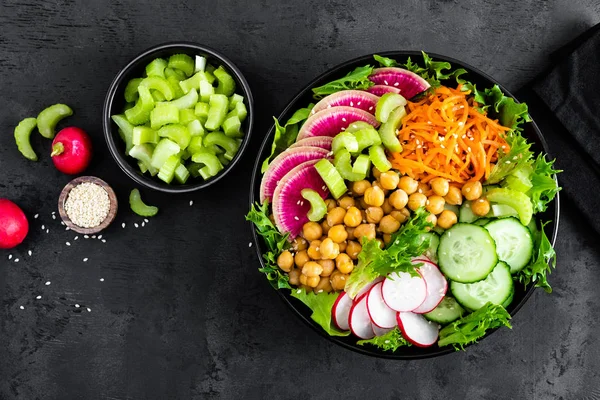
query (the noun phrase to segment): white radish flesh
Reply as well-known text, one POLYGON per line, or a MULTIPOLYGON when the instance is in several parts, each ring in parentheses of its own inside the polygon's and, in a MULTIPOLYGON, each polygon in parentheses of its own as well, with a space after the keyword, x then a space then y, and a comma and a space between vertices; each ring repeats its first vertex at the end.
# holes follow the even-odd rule
POLYGON ((365 294, 376 284, 384 280, 384 277, 379 277, 377 278, 365 286, 361 289, 360 289, 355 298, 356 299, 360 298, 361 296, 365 294))
POLYGON ((427 313, 433 310, 443 299, 447 291, 448 283, 446 279, 435 264, 429 261, 422 260, 423 265, 417 269, 425 281, 427 288, 427 296, 424 302, 418 307, 411 312, 420 314, 427 313))
POLYGON ((412 311, 421 305, 426 298, 427 294, 427 287, 425 281, 420 275, 412 276, 406 272, 394 272, 384 280, 382 288, 382 295, 385 302, 390 308, 399 312, 412 311))
POLYGON ((332 313, 333 321, 337 328, 341 330, 346 331, 350 329, 348 321, 350 310, 353 304, 353 302, 349 295, 345 292, 341 292, 333 306, 332 313))
POLYGON ((429 347, 437 342, 439 331, 439 324, 426 320, 422 315, 409 312, 398 312, 398 324, 403 335, 408 341, 418 347, 429 347))
POLYGON ((367 306, 370 317, 374 325, 380 328, 386 329, 387 328, 392 328, 397 325, 396 316, 396 311, 392 309, 384 302, 381 289, 383 285, 383 282, 379 282, 373 286, 367 295, 367 306))
POLYGON ((349 320, 349 325, 351 330, 354 335, 362 339, 372 339, 375 335, 373 331, 371 320, 369 316, 366 303, 368 297, 363 296, 354 303, 350 311, 349 320))
POLYGON ((373 324, 372 326, 375 336, 382 336, 388 333, 389 332, 393 329, 395 328, 391 327, 393 328, 381 328, 373 324))

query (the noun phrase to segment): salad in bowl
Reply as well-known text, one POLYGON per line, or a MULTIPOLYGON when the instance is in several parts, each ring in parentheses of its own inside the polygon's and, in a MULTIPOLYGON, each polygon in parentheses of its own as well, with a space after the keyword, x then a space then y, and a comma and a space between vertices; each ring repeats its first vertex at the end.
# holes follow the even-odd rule
MULTIPOLYGON (((557 228, 558 186, 554 164, 524 132, 532 125, 526 105, 505 94, 499 85, 480 86, 488 81, 464 68, 454 68, 448 61, 435 61, 423 52, 422 58, 373 56, 365 65, 358 65, 345 75, 310 87, 313 102, 307 101, 285 120, 275 120, 274 131, 258 160, 250 210, 246 218, 253 223, 263 261, 260 269, 275 289, 299 302, 320 332, 353 349, 370 348, 378 355, 410 354, 426 356, 463 348, 501 326, 511 327, 509 319, 536 286, 551 291, 547 278, 557 259, 547 234, 550 208, 555 210, 552 228, 557 228)), ((307 98, 298 96, 293 105, 307 98)))

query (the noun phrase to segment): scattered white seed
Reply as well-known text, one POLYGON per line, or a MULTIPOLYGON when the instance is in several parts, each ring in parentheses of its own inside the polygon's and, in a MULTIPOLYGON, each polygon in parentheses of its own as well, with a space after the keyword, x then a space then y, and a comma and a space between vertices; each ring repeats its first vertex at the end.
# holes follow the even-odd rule
POLYGON ((78 236, 75 236, 73 240, 78 240, 78 236))
POLYGON ((189 206, 193 206, 193 200, 190 200, 189 205, 189 206))
POLYGON ((71 229, 68 227, 66 227, 65 230, 68 231, 71 229))
POLYGON ((19 258, 15 258, 14 262, 16 263, 19 262, 19 258))
POLYGON ((22 310, 24 310, 24 306, 22 306, 18 307, 22 310))
POLYGON ((65 244, 68 246, 71 246, 71 243, 67 241, 65 244))
POLYGON ((134 223, 134 227, 137 228, 140 226, 136 223, 134 223))
POLYGON ((395 87, 399 86, 399 82, 395 82, 394 85, 395 87))
POLYGON ((51 284, 51 281, 46 281, 45 284, 47 286, 51 284))
POLYGON ((509 164, 510 164, 510 161, 507 161, 504 163, 509 164))
POLYGON ((346 118, 344 116, 342 119, 343 122, 346 122, 346 118))
POLYGON ((104 282, 104 278, 102 278, 98 279, 102 282, 104 282))
POLYGON ((359 107, 361 105, 361 101, 360 100, 357 104, 359 107))
POLYGON ((145 222, 142 222, 141 225, 143 228, 145 226, 145 222))
POLYGON ((88 306, 87 311, 90 312, 91 312, 91 310, 88 306))
POLYGON ((148 219, 144 219, 145 224, 146 223, 149 223, 149 220, 148 219))
POLYGON ((294 215, 294 218, 297 222, 299 219, 299 217, 295 216, 294 215))
POLYGON ((96 235, 92 235, 91 238, 94 239, 96 238, 96 235))
POLYGON ((370 106, 368 110, 371 111, 373 108, 373 106, 370 106))
POLYGON ((123 221, 122 226, 122 228, 125 228, 126 225, 123 221))
POLYGON ((83 258, 83 262, 87 262, 88 260, 87 256, 86 258, 83 258))
POLYGON ((80 305, 79 304, 75 304, 76 309, 77 308, 80 308, 80 305))
POLYGON ((65 225, 64 221, 61 221, 61 225, 65 226, 63 225, 65 225))
POLYGON ((42 297, 43 296, 39 295, 35 298, 38 300, 42 298, 42 297))
POLYGON ((252 247, 252 242, 249 242, 249 246, 247 247, 252 247))
POLYGON ((387 85, 389 85, 387 80, 384 80, 384 84, 387 85))
POLYGON ((88 239, 90 237, 88 235, 84 235, 84 239, 88 239))
POLYGON ((50 233, 49 232, 49 229, 46 229, 46 234, 50 233))
POLYGON ((54 221, 56 218, 56 217, 53 213, 52 218, 54 221))
POLYGON ((111 206, 109 196, 105 189, 96 183, 88 182, 84 182, 72 188, 64 204, 65 211, 73 223, 78 226, 85 228, 91 228, 99 225, 107 218, 111 206))
POLYGON ((104 239, 100 240, 104 243, 106 243, 106 240, 104 239))
POLYGON ((9 253, 8 260, 11 260, 13 256, 14 255, 10 254, 9 253))
POLYGON ((39 214, 35 214, 34 217, 34 219, 37 219, 39 216, 39 214))
POLYGON ((42 224, 41 229, 41 230, 45 230, 46 229, 44 224, 43 226, 42 224))

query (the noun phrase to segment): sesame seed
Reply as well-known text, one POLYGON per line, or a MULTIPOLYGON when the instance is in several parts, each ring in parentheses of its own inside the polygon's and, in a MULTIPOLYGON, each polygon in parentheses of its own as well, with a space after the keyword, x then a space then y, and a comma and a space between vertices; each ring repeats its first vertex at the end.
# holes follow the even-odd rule
POLYGON ((399 86, 399 82, 395 82, 394 85, 395 87, 399 86))
POLYGON ((68 231, 71 229, 68 227, 66 227, 65 230, 68 231))
POLYGON ((14 255, 10 254, 9 253, 8 260, 11 260, 13 256, 14 255))
POLYGON ((84 235, 84 239, 89 239, 89 236, 88 235, 84 235))
POLYGON ((249 242, 249 243, 248 247, 252 247, 252 242, 249 242))
POLYGON ((144 219, 145 224, 146 223, 149 223, 149 220, 148 219, 144 219))
POLYGON ((99 278, 100 282, 104 282, 104 278, 100 278, 100 280, 99 278))
POLYGON ((92 235, 91 238, 94 239, 96 238, 96 235, 92 235))
POLYGON ((39 216, 39 214, 35 214, 34 217, 34 219, 37 219, 39 216))
POLYGON ((387 85, 388 85, 388 81, 386 80, 384 80, 384 84, 387 85))
POLYGON ((440 145, 441 148, 444 149, 445 149, 445 146, 444 145, 440 145))
POLYGON ((68 246, 69 246, 72 244, 69 242, 64 243, 68 246))
POLYGON ((38 300, 42 298, 42 297, 43 296, 39 295, 35 298, 38 300))
POLYGON ((107 218, 111 206, 109 196, 105 189, 96 183, 88 182, 84 182, 72 188, 64 205, 65 211, 68 216, 75 225, 86 228, 91 228, 99 225, 107 218))
POLYGON ((99 235, 98 234, 97 239, 102 239, 102 236, 104 235, 99 235))
POLYGON ((508 164, 512 163, 509 161, 504 162, 507 164, 508 164))
POLYGON ((294 216, 294 218, 297 222, 299 219, 299 217, 298 216, 294 216))
POLYGON ((383 342, 387 344, 391 342, 389 341, 391 340, 387 339, 383 342))
POLYGON ((41 230, 45 230, 45 225, 42 225, 41 228, 41 230))
POLYGON ((143 228, 145 226, 145 222, 142 222, 141 225, 143 228))
POLYGON ((76 309, 77 308, 80 308, 80 305, 79 304, 75 304, 76 309))
POLYGON ((61 225, 65 226, 63 225, 65 225, 64 221, 61 221, 61 225))
POLYGON ((353 101, 351 101, 350 104, 351 107, 355 106, 354 105, 353 101))
POLYGON ((54 215, 52 215, 52 219, 55 220, 56 218, 56 216, 54 215))
POLYGON ((370 106, 368 110, 371 111, 373 108, 373 106, 370 106))
POLYGON ((134 227, 137 228, 140 226, 136 223, 134 223, 134 227))
POLYGON ((345 122, 346 122, 346 118, 344 117, 342 117, 342 121, 345 122))
POLYGON ((14 262, 16 263, 19 262, 19 258, 15 258, 14 262))
POLYGON ((22 306, 18 307, 22 310, 24 310, 24 306, 22 306))
POLYGON ((83 262, 87 262, 88 260, 87 256, 86 258, 83 258, 83 262))
POLYGON ((331 108, 332 107, 330 103, 329 105, 328 103, 327 108, 331 108))
POLYGON ((106 243, 106 240, 104 239, 100 240, 104 243, 106 243))
POLYGON ((73 240, 78 240, 79 237, 77 236, 75 236, 73 240))
POLYGON ((359 107, 361 105, 361 101, 360 100, 357 104, 359 107))
POLYGON ((190 207, 193 206, 193 200, 190 200, 189 205, 190 207))
POLYGON ((126 223, 123 222, 122 224, 122 228, 125 228, 126 224, 126 223))
POLYGON ((51 281, 46 281, 45 284, 47 286, 51 284, 51 281))
POLYGON ((91 312, 91 308, 88 307, 87 310, 89 312, 91 312))

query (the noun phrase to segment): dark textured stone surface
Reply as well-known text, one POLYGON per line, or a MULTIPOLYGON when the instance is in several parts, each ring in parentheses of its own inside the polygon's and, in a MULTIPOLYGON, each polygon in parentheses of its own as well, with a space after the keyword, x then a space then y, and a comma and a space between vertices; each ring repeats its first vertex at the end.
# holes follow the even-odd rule
POLYGON ((25 243, 14 251, 0 251, 0 399, 151 399, 356 398, 457 399, 595 399, 600 397, 599 295, 600 275, 596 238, 565 198, 557 250, 559 267, 552 276, 553 295, 537 292, 513 320, 514 330, 502 330, 467 351, 431 360, 399 362, 370 359, 334 346, 315 334, 286 309, 256 269, 258 262, 249 244, 251 236, 244 219, 252 158, 274 115, 309 80, 339 62, 365 53, 398 49, 423 49, 461 59, 492 75, 514 91, 545 67, 548 53, 600 20, 600 5, 596 0, 504 1, 388 1, 368 4, 360 1, 257 2, 105 1, 60 1, 49 2, 5 0, 0 3, 0 196, 19 202, 30 218, 31 231, 25 243), (195 41, 220 49, 238 64, 254 89, 258 122, 250 150, 228 178, 211 188, 192 195, 172 196, 144 192, 147 201, 161 206, 161 213, 142 229, 132 225, 142 221, 127 209, 127 193, 133 186, 108 155, 101 131, 100 116, 104 93, 115 73, 136 53, 159 42, 183 39, 195 41), (71 179, 55 171, 49 158, 49 142, 37 137, 32 142, 41 159, 37 164, 22 159, 14 145, 11 132, 18 121, 59 100, 73 106, 76 114, 67 123, 81 126, 92 135, 97 153, 89 172, 113 184, 122 206, 114 224, 103 234, 107 243, 75 236, 51 218, 60 190, 71 179), (8 253, 20 259, 19 264, 7 260, 8 253), (51 233, 41 232, 42 223, 51 233))

